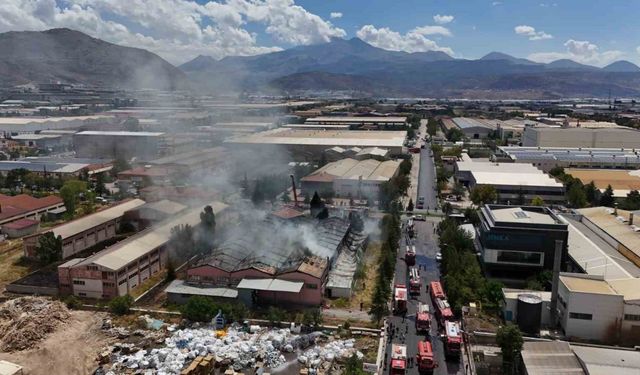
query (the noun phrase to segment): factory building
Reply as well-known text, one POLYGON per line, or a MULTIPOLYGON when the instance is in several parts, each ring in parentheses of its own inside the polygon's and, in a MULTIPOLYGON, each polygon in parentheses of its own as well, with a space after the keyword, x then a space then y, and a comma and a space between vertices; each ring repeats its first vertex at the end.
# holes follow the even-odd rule
POLYGON ((76 152, 76 156, 82 158, 110 158, 114 160, 118 158, 124 158, 128 159, 135 157, 144 160, 150 160, 158 158, 166 149, 165 133, 153 132, 102 131, 82 131, 74 134, 74 147, 76 152))
POLYGON ((53 195, 40 198, 36 198, 25 194, 21 194, 14 196, 9 196, 0 194, 0 225, 2 225, 22 219, 28 219, 39 220, 44 216, 53 211, 61 209, 64 210, 64 204, 61 198, 53 195))
POLYGON ((547 172, 555 167, 570 168, 591 168, 614 169, 640 169, 640 156, 636 150, 631 148, 626 149, 616 148, 577 148, 555 147, 531 147, 503 146, 499 147, 494 157, 496 160, 507 161, 517 163, 530 163, 542 170, 547 172))
POLYGON ((61 237, 63 242, 62 255, 62 259, 66 259, 71 257, 78 253, 107 240, 114 238, 120 227, 125 212, 136 207, 142 206, 145 202, 139 199, 132 199, 108 208, 54 227, 25 238, 23 244, 25 257, 35 257, 39 238, 46 233, 52 232, 56 237, 61 237))
POLYGON ((496 129, 495 125, 490 125, 489 123, 478 120, 478 119, 462 117, 457 117, 450 120, 455 126, 464 133, 465 137, 472 139, 476 139, 485 138, 492 132, 496 129))
POLYGON ((6 134, 16 134, 33 133, 44 130, 76 129, 85 127, 109 125, 115 123, 115 117, 103 115, 95 115, 91 116, 39 117, 0 117, 0 132, 6 134))
POLYGON ((581 127, 569 128, 539 127, 526 127, 522 136, 522 145, 525 147, 552 147, 595 148, 633 148, 640 146, 640 131, 629 128, 587 128, 581 127))
POLYGON ((309 118, 305 121, 305 125, 336 125, 347 126, 353 129, 385 129, 402 128, 407 125, 407 118, 398 116, 365 116, 351 117, 329 116, 325 116, 321 117, 315 117, 309 118))
POLYGON ((564 271, 568 262, 567 245, 567 239, 568 235, 567 226, 559 217, 546 207, 493 205, 485 205, 480 209, 478 231, 479 235, 477 243, 481 256, 481 262, 485 271, 489 277, 507 280, 523 280, 542 271, 553 269, 556 240, 562 241, 563 245, 562 250, 561 267, 564 271))
POLYGON ((71 142, 64 143, 61 135, 51 134, 21 134, 10 137, 11 139, 18 142, 22 145, 26 147, 35 148, 41 150, 63 150, 71 146, 71 142))
POLYGON ((471 189, 480 185, 491 185, 497 190, 497 203, 514 204, 528 204, 536 197, 541 197, 546 203, 565 202, 565 196, 564 185, 530 164, 523 164, 511 165, 503 163, 479 162, 472 162, 458 161, 454 169, 456 179, 471 189))
MULTIPOLYGON (((59 289, 61 294, 72 294, 76 296, 100 299, 106 299, 128 294, 151 277, 164 269, 167 265, 167 251, 166 244, 170 241, 172 229, 179 225, 187 225, 196 226, 201 222, 200 215, 204 206, 199 206, 179 215, 173 217, 155 226, 149 228, 111 246, 87 258, 73 258, 58 267, 59 289)), ((211 205, 216 216, 216 221, 218 225, 226 223, 225 212, 227 205, 214 201, 211 205)))
POLYGON ((329 163, 311 174, 301 179, 301 186, 302 190, 310 194, 314 192, 323 193, 333 192, 339 197, 350 197, 355 198, 366 197, 376 199, 379 197, 381 186, 397 175, 399 170, 400 161, 394 160, 390 160, 382 162, 372 159, 362 160, 348 159, 344 159, 336 162, 329 163))
POLYGON ((279 128, 273 130, 226 139, 224 143, 237 147, 241 145, 247 148, 255 148, 268 151, 278 148, 284 148, 295 157, 301 159, 318 159, 325 149, 337 146, 343 148, 358 147, 362 148, 369 147, 387 148, 391 154, 402 154, 407 131, 362 131, 356 130, 352 131, 334 130, 310 130, 279 128))

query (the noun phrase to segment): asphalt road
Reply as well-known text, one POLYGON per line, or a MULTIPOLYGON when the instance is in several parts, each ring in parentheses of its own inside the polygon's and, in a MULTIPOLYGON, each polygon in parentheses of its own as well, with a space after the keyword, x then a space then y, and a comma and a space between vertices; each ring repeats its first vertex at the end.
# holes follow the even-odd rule
POLYGON ((437 207, 437 196, 435 188, 436 179, 434 165, 434 161, 431 156, 430 143, 425 143, 425 149, 421 149, 420 156, 420 162, 418 180, 418 193, 414 200, 417 204, 419 197, 425 197, 424 209, 432 210, 437 207))

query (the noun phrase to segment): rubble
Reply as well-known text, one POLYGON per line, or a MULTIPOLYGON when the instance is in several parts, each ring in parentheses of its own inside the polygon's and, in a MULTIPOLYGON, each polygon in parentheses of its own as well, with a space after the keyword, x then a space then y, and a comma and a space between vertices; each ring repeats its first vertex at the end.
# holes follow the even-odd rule
POLYGON ((51 333, 68 318, 70 317, 70 313, 66 306, 60 302, 41 297, 22 297, 7 301, 0 305, 0 350, 8 352, 28 349, 33 347, 51 333))

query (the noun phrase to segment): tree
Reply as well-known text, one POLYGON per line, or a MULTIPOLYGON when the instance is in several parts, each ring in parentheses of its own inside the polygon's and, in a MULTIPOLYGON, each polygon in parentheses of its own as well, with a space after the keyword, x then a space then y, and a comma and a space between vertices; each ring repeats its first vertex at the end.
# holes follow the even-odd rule
POLYGON ((216 224, 215 214, 212 207, 210 205, 206 205, 204 208, 203 212, 200 213, 200 218, 202 226, 208 231, 212 234, 215 232, 216 224))
POLYGON ((438 122, 434 118, 430 118, 428 119, 427 128, 427 133, 431 136, 435 136, 437 132, 438 126, 438 122))
POLYGON ((310 201, 310 210, 311 216, 315 217, 325 208, 325 204, 324 203, 320 197, 317 191, 316 191, 310 201))
POLYGON ((639 190, 633 190, 628 193, 626 198, 625 199, 622 203, 622 207, 627 210, 632 210, 632 211, 640 209, 640 192, 637 191, 639 190))
POLYGON ((109 308, 110 312, 116 315, 124 315, 128 314, 132 305, 134 301, 132 297, 127 294, 127 295, 115 297, 109 302, 109 308))
POLYGON ((288 203, 292 200, 291 199, 289 195, 288 192, 284 192, 282 195, 282 202, 284 203, 288 203))
POLYGON ((612 207, 614 205, 614 201, 613 190, 611 185, 608 185, 605 191, 602 195, 600 199, 600 205, 608 207, 612 207))
POLYGON ((410 173, 412 168, 412 163, 411 159, 404 159, 400 164, 399 169, 399 173, 403 175, 406 175, 410 173))
POLYGON ((355 353, 346 360, 345 366, 344 375, 364 375, 368 374, 363 370, 363 361, 359 359, 355 353))
POLYGON ((263 203, 265 199, 265 195, 260 183, 256 182, 253 192, 251 196, 251 201, 255 204, 257 205, 263 203))
POLYGON ((167 268, 166 281, 168 282, 173 281, 176 277, 176 272, 175 267, 171 258, 169 258, 167 262, 167 268))
POLYGON ((410 199, 405 210, 410 212, 414 210, 414 204, 412 200, 413 199, 410 199))
POLYGON ((183 317, 191 321, 198 322, 210 322, 217 313, 217 306, 209 299, 205 297, 201 296, 193 296, 188 299, 186 304, 181 308, 181 312, 183 317))
POLYGON ((383 286, 379 283, 377 283, 372 298, 369 314, 373 317, 375 321, 379 323, 382 319, 390 313, 388 308, 387 301, 388 296, 383 289, 383 286))
POLYGON ((570 205, 575 208, 581 208, 587 206, 587 199, 583 188, 579 184, 575 184, 571 186, 568 192, 568 200, 570 205))
POLYGON ((67 180, 64 184, 60 190, 60 194, 65 206, 68 215, 72 217, 75 215, 77 204, 81 196, 85 195, 87 191, 87 186, 86 182, 78 180, 67 180))
POLYGON ((544 200, 539 196, 536 196, 532 199, 531 204, 531 205, 536 206, 544 206, 545 204, 544 200))
POLYGON ((121 172, 126 170, 131 169, 131 166, 126 158, 119 156, 119 158, 118 156, 114 162, 114 164, 111 172, 114 176, 121 172))
POLYGON ((96 177, 95 192, 100 196, 104 196, 109 194, 109 190, 106 188, 104 180, 104 174, 102 173, 98 173, 96 177))
POLYGON ((508 322, 507 324, 498 328, 497 333, 496 340, 501 349, 503 360, 503 373, 510 373, 514 370, 515 363, 523 347, 523 341, 522 334, 518 327, 508 322))
POLYGON ((595 184, 592 180, 589 184, 584 185, 584 190, 587 201, 591 206, 595 206, 598 205, 599 201, 600 193, 598 189, 596 188, 595 184))
POLYGON ((497 192, 494 186, 490 185, 478 185, 471 189, 470 196, 471 201, 476 205, 479 206, 486 204, 495 202, 497 199, 497 192))
POLYGON ((562 167, 554 167, 549 171, 549 175, 553 176, 554 177, 560 178, 565 174, 564 172, 564 168, 562 167))
POLYGON ((171 256, 175 256, 177 260, 186 260, 197 254, 197 250, 195 240, 193 229, 189 224, 184 225, 178 225, 172 228, 168 245, 171 256))
POLYGON ((458 182, 456 182, 453 187, 452 190, 452 194, 458 196, 464 196, 465 194, 465 189, 464 185, 458 182))
POLYGON ((56 236, 52 232, 48 232, 39 237, 38 241, 38 245, 36 247, 36 256, 39 262, 43 265, 47 265, 62 259, 62 236, 56 236))
POLYGON ((463 132, 459 129, 454 127, 449 129, 446 134, 447 139, 451 142, 457 142, 463 140, 465 136, 463 132))

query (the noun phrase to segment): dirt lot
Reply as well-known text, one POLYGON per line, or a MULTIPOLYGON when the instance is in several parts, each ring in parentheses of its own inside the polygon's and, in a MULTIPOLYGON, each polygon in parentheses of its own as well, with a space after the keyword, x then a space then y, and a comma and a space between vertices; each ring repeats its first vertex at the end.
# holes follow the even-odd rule
POLYGON ((19 352, 7 353, 0 353, 0 359, 9 361, 24 366, 24 375, 48 375, 52 374, 85 375, 94 372, 96 364, 95 360, 96 356, 102 348, 114 339, 105 336, 100 329, 105 314, 85 311, 72 311, 71 316, 68 322, 47 338, 36 348, 19 352))
POLYGON ((3 292, 6 285, 26 275, 32 270, 29 264, 21 264, 21 258, 23 254, 23 243, 21 239, 16 240, 9 240, 5 241, 0 244, 0 292, 3 292))

